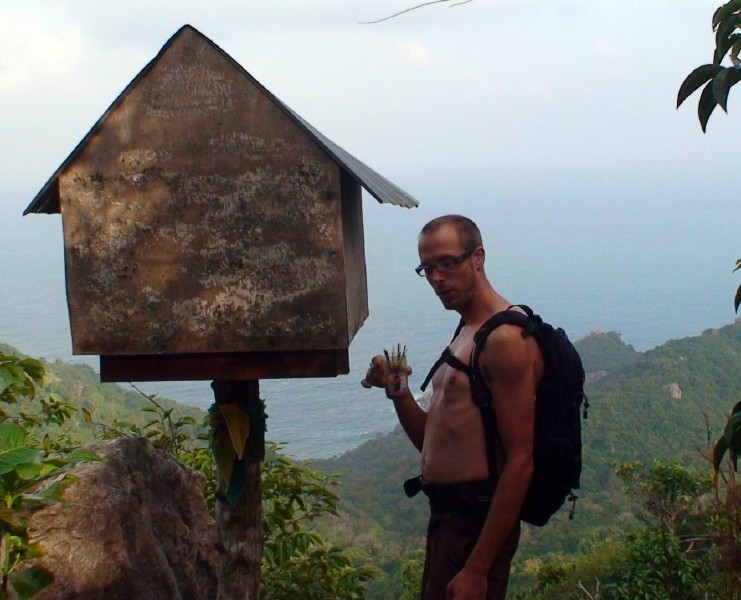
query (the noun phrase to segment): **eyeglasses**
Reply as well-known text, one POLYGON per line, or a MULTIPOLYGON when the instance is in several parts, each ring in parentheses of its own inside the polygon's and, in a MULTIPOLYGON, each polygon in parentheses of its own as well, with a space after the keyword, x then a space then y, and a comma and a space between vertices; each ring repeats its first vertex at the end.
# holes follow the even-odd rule
POLYGON ((457 266, 473 254, 477 248, 474 248, 456 257, 444 259, 432 264, 421 264, 413 270, 421 277, 431 276, 435 269, 442 273, 451 271, 457 266))

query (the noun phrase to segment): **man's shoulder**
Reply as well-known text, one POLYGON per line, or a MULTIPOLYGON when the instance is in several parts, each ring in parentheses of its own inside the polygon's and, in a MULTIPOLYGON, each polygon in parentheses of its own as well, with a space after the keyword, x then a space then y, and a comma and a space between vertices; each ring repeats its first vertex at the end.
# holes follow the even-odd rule
POLYGON ((520 306, 512 305, 507 308, 493 313, 479 328, 477 334, 479 338, 486 336, 485 342, 494 344, 503 343, 514 343, 524 340, 523 331, 529 321, 529 316, 520 306))
POLYGON ((485 349, 493 349, 514 347, 524 345, 528 345, 530 338, 523 335, 523 327, 515 324, 505 323, 498 326, 489 333, 483 343, 485 349))
POLYGON ((542 354, 537 341, 533 335, 524 335, 525 320, 522 324, 502 323, 489 332, 485 340, 481 341, 481 345, 479 361, 485 371, 516 368, 518 365, 524 367, 541 365, 543 360, 542 354))

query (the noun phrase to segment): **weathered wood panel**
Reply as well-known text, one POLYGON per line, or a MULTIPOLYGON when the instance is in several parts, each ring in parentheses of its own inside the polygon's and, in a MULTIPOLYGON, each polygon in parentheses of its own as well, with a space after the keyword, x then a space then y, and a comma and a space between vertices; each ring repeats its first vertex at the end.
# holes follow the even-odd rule
POLYGON ((346 348, 367 313, 359 189, 351 197, 352 204, 343 214, 340 168, 254 84, 195 32, 185 31, 126 96, 59 179, 64 230, 68 296, 75 353, 100 355, 211 353, 346 348))
POLYGON ((134 381, 210 380, 216 378, 232 381, 255 380, 273 378, 332 377, 349 372, 349 354, 347 349, 332 350, 283 351, 275 352, 141 355, 100 356, 100 377, 103 382, 134 381))

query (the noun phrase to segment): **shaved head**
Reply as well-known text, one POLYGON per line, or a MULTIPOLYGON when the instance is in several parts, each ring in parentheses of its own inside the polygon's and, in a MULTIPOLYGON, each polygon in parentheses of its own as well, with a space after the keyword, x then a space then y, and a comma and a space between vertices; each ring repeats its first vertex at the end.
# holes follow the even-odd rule
POLYGON ((469 218, 459 215, 445 215, 436 218, 428 222, 421 230, 420 235, 431 233, 443 226, 449 224, 454 226, 458 234, 460 245, 466 251, 473 250, 482 245, 482 239, 480 231, 476 224, 469 218))

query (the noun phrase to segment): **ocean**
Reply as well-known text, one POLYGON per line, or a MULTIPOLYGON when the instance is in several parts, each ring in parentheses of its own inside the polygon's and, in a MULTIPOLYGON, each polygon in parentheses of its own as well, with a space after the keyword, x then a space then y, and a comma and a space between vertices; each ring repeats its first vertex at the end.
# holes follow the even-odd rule
MULTIPOLYGON (((608 191, 531 190, 525 186, 500 193, 496 204, 482 201, 448 201, 450 190, 425 190, 430 199, 412 210, 379 204, 367 195, 364 200, 366 249, 370 316, 350 345, 351 373, 337 378, 261 381, 261 394, 268 408, 268 439, 286 443, 286 452, 300 458, 322 458, 336 455, 392 430, 397 423, 393 408, 380 391, 363 389, 359 384, 371 356, 399 343, 408 347, 412 386, 419 386, 430 365, 449 340, 458 316, 444 310, 423 279, 415 276, 417 231, 428 219, 446 212, 461 212, 475 219, 481 228, 487 252, 487 274, 498 291, 514 302, 531 304, 546 319, 565 328, 574 340, 598 329, 619 332, 623 340, 642 352, 671 339, 701 334, 703 330, 731 323, 735 317, 731 301, 741 277, 731 272, 739 255, 734 199, 680 187, 654 195, 643 193, 631 198, 631 187, 608 191)), ((90 364, 97 368, 97 357, 72 356, 65 294, 60 215, 19 215, 33 196, 26 197, 0 198, 0 340, 31 356, 90 364)), ((141 384, 146 391, 206 409, 213 399, 208 381, 141 384)), ((484 193, 466 196, 486 198, 484 193)))

